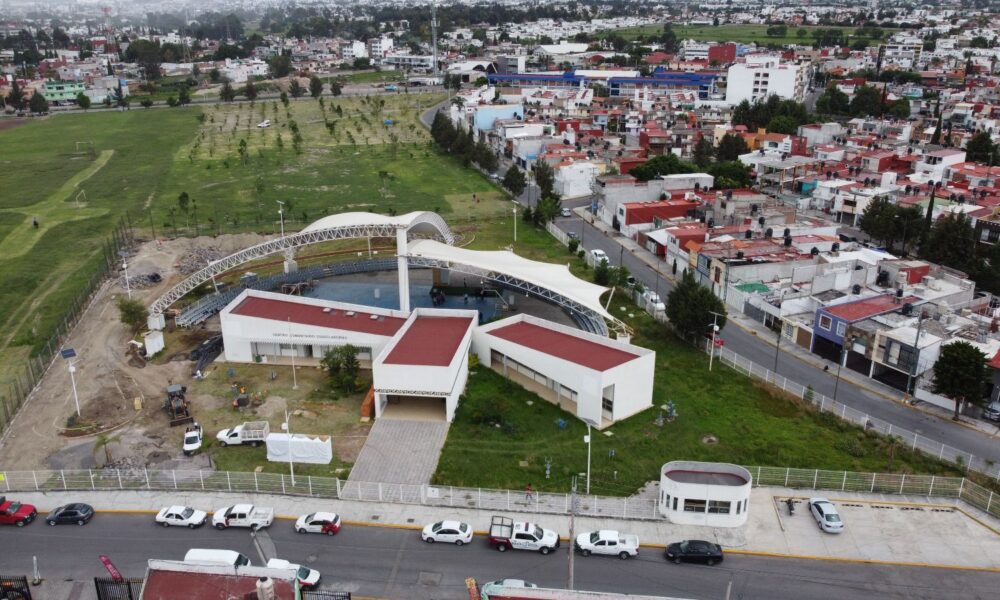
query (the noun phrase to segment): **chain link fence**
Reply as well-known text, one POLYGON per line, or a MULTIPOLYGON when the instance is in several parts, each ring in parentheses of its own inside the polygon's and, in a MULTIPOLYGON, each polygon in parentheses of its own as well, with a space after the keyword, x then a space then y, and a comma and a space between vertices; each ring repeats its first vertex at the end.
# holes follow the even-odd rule
MULTIPOLYGON (((367 502, 387 503, 484 510, 569 515, 572 494, 446 486, 356 482, 324 477, 300 476, 293 479, 288 475, 242 472, 131 469, 127 470, 99 470, 19 471, 0 472, 0 492, 53 491, 96 491, 141 490, 270 494, 367 502)), ((745 466, 754 478, 754 485, 876 494, 911 495, 960 499, 992 516, 1000 518, 1000 495, 963 478, 925 475, 832 471, 756 466, 745 466)), ((577 495, 576 514, 582 516, 638 520, 661 520, 656 497, 612 497, 583 494, 577 495)))

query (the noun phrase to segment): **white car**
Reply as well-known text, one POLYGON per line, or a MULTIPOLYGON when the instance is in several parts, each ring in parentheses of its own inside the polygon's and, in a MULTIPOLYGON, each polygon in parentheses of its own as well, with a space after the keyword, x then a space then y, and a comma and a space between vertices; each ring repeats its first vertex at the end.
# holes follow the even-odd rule
POLYGON ((561 210, 561 216, 564 217, 571 217, 572 215, 571 209, 567 207, 563 207, 561 210))
POLYGON ((483 587, 483 591, 487 591, 487 588, 496 591, 495 588, 517 589, 538 588, 539 585, 518 579, 510 579, 508 578, 487 583, 483 587))
POLYGON ((155 518, 155 522, 161 524, 165 527, 173 526, 177 526, 193 528, 199 527, 205 523, 207 518, 207 512, 184 506, 178 506, 165 507, 159 511, 155 518))
POLYGON ((468 524, 463 522, 446 520, 430 524, 424 527, 421 534, 422 539, 428 543, 440 542, 447 543, 453 543, 459 546, 471 542, 473 535, 473 530, 468 524))
POLYGON ((606 262, 610 264, 607 254, 603 250, 599 249, 594 249, 590 251, 594 266, 596 266, 602 262, 606 262))
POLYGON ((341 520, 338 514, 327 512, 318 512, 300 516, 295 523, 295 531, 301 534, 310 533, 324 533, 331 536, 339 532, 341 525, 341 520))
POLYGON ((643 294, 643 298, 646 303, 648 309, 654 312, 665 311, 665 305, 660 296, 655 292, 647 290, 643 294))
POLYGON ((271 121, 269 120, 265 120, 257 124, 258 129, 259 128, 266 128, 270 127, 271 123, 271 121))
POLYGON ((184 456, 190 456, 201 449, 203 441, 203 434, 201 426, 197 423, 195 423, 186 429, 183 440, 182 448, 184 456))
POLYGON ((810 498, 808 504, 811 512, 822 531, 829 533, 839 533, 843 531, 844 525, 836 508, 827 498, 810 498))
POLYGON ((322 575, 317 571, 304 566, 292 563, 286 560, 276 558, 272 558, 267 562, 266 567, 279 569, 294 570, 300 585, 306 588, 314 588, 318 583, 322 575))

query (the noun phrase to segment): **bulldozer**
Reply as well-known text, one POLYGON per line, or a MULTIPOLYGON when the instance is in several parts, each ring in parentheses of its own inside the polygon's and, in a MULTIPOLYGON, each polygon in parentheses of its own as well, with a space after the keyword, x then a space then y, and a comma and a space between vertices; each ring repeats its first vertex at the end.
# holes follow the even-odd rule
POLYGON ((186 387, 178 384, 172 384, 167 386, 166 391, 166 396, 163 403, 163 408, 167 412, 170 422, 171 427, 194 422, 194 418, 191 414, 189 404, 186 398, 186 387))

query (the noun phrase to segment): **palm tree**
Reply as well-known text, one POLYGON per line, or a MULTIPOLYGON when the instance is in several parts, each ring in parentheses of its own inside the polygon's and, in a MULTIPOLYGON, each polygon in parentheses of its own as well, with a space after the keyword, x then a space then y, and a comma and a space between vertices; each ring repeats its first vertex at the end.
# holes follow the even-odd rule
POLYGON ((98 451, 103 449, 106 460, 105 465, 112 463, 112 457, 110 449, 110 444, 120 442, 120 434, 112 437, 105 433, 100 433, 96 436, 92 452, 95 456, 98 451))
POLYGON ((460 109, 464 107, 465 102, 464 97, 456 96, 451 99, 451 104, 455 106, 460 109))

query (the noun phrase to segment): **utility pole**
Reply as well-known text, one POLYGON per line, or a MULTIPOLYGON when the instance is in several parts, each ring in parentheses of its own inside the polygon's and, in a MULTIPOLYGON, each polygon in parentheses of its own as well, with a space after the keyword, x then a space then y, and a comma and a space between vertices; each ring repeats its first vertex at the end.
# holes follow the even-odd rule
POLYGON ((777 333, 777 339, 775 355, 774 361, 773 372, 777 375, 778 362, 780 350, 780 343, 782 338, 783 328, 783 322, 782 322, 777 333))
POLYGON ((433 66, 432 75, 436 78, 439 72, 438 65, 437 29, 436 8, 436 3, 432 0, 431 7, 432 46, 433 66))
POLYGON ((914 356, 911 364, 908 370, 907 377, 907 382, 904 391, 905 394, 911 394, 911 387, 913 380, 916 375, 915 372, 918 366, 919 356, 920 351, 919 342, 922 326, 922 321, 924 320, 925 314, 922 309, 918 319, 918 324, 914 346, 914 356))
POLYGON ((284 238, 283 215, 283 207, 285 203, 281 201, 276 201, 279 205, 279 215, 280 225, 281 237, 284 238))
POLYGON ((577 480, 575 474, 572 478, 570 505, 569 545, 568 578, 567 588, 574 591, 574 568, 575 546, 575 522, 576 502, 577 480))

